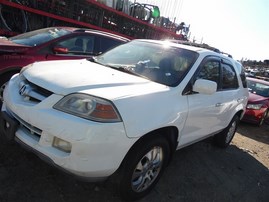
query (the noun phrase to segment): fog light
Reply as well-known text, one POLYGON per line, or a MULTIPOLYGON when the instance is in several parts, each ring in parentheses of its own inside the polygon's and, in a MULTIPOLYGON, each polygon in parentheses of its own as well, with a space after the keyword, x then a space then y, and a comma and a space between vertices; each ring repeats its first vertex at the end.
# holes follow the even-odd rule
POLYGON ((71 151, 72 146, 71 143, 56 137, 54 137, 53 143, 53 147, 57 148, 65 152, 66 152, 70 153, 71 151))

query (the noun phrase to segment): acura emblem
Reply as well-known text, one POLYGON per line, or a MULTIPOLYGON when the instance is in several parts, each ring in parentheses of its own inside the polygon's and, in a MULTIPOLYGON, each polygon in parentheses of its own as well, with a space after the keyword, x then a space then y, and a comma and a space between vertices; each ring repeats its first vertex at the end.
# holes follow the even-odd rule
POLYGON ((22 86, 19 91, 19 94, 23 96, 26 94, 26 90, 27 86, 25 84, 23 85, 22 86))

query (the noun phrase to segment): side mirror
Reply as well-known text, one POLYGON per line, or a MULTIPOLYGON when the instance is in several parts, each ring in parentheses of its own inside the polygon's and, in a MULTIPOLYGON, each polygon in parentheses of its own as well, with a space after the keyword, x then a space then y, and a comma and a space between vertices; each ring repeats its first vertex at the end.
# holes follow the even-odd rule
POLYGON ((213 81, 203 79, 200 79, 196 80, 193 86, 193 89, 191 89, 195 92, 199 92, 198 93, 210 95, 216 92, 217 90, 217 83, 213 81))
POLYGON ((53 47, 53 52, 57 54, 67 54, 69 52, 68 48, 64 47, 53 47))

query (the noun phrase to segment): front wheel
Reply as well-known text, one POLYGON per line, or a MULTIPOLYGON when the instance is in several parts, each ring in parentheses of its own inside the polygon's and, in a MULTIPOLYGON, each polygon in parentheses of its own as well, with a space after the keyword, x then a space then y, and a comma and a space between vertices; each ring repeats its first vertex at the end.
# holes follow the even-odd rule
POLYGON ((232 120, 229 124, 223 131, 216 135, 215 134, 214 140, 217 146, 224 148, 228 147, 234 136, 239 122, 239 118, 236 114, 236 116, 234 116, 232 120))
POLYGON ((7 83, 14 74, 18 72, 9 72, 7 73, 6 73, 2 75, 0 75, 0 110, 2 105, 3 99, 3 93, 7 83))
POLYGON ((130 152, 125 159, 122 166, 123 166, 120 174, 119 191, 122 199, 127 200, 136 200, 143 197, 151 191, 158 181, 166 166, 170 155, 169 145, 166 139, 161 137, 156 137, 135 146, 130 152))
POLYGON ((7 82, 3 83, 0 87, 0 102, 3 102, 3 93, 6 86, 7 82))

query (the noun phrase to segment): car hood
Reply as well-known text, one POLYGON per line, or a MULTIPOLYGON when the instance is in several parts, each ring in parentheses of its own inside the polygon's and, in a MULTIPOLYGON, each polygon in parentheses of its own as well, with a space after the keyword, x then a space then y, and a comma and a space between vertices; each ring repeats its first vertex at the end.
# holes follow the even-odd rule
POLYGON ((248 102, 252 103, 266 100, 269 100, 269 98, 264 97, 253 93, 249 92, 249 95, 248 102))
POLYGON ((126 73, 107 67, 82 59, 84 60, 74 60, 56 61, 40 62, 34 63, 23 70, 24 77, 29 81, 56 94, 65 95, 77 92, 85 93, 109 99, 114 99, 132 96, 140 94, 159 92, 169 90, 167 86, 153 82, 141 77, 126 73))
POLYGON ((5 38, 1 38, 0 41, 0 54, 3 53, 7 53, 22 52, 27 50, 31 47, 30 46, 22 45, 14 43, 11 41, 5 38))

